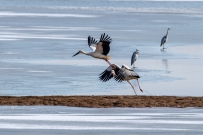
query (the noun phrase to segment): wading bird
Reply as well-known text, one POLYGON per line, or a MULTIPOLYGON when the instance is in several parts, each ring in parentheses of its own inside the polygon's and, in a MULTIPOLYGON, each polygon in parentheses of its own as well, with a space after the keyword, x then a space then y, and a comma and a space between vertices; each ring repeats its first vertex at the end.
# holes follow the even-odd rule
POLYGON ((134 91, 136 95, 137 95, 133 85, 131 84, 129 80, 136 79, 138 83, 140 91, 143 92, 143 91, 140 87, 138 79, 141 77, 137 74, 127 66, 126 65, 122 65, 122 67, 117 66, 119 65, 113 64, 112 65, 114 66, 109 66, 105 71, 101 73, 99 77, 101 81, 105 82, 109 80, 113 77, 114 77, 114 79, 118 82, 126 81, 130 84, 134 91))
POLYGON ((165 49, 164 46, 165 43, 168 39, 168 31, 171 29, 169 28, 168 27, 166 35, 162 38, 160 46, 163 46, 163 49, 165 49))
POLYGON ((111 64, 108 60, 112 59, 111 58, 111 57, 107 55, 109 53, 110 49, 110 44, 112 40, 108 35, 105 35, 105 33, 103 33, 100 38, 100 40, 97 44, 97 42, 93 37, 89 36, 88 39, 88 44, 89 46, 92 50, 93 51, 88 53, 81 50, 74 55, 73 56, 73 57, 79 54, 83 54, 94 57, 95 58, 102 59, 106 61, 110 66, 111 64))
POLYGON ((135 64, 134 64, 137 59, 138 59, 139 52, 140 51, 136 49, 136 51, 132 54, 131 61, 131 67, 133 64, 133 68, 135 68, 135 64))

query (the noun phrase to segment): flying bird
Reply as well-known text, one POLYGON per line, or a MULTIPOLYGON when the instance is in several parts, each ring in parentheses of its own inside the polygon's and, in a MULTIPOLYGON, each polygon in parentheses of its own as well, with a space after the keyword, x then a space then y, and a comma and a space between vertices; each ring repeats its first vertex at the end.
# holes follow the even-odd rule
POLYGON ((160 46, 163 46, 163 50, 164 48, 165 50, 164 45, 168 39, 168 31, 171 29, 169 28, 168 27, 166 35, 162 38, 160 46))
POLYGON ((134 64, 137 59, 138 59, 139 52, 140 51, 136 49, 136 51, 132 54, 131 61, 131 67, 133 64, 133 68, 135 68, 135 64, 134 64))
POLYGON ((105 82, 109 80, 114 77, 114 79, 118 82, 126 81, 130 84, 136 95, 137 95, 133 85, 130 82, 130 80, 135 79, 137 80, 139 87, 140 91, 143 92, 143 91, 140 87, 138 79, 141 77, 134 71, 132 70, 127 66, 126 65, 122 65, 122 67, 117 66, 119 65, 113 64, 112 65, 114 66, 109 66, 105 71, 101 73, 99 77, 101 81, 105 82))
POLYGON ((79 54, 83 54, 94 57, 94 58, 101 59, 105 60, 110 66, 111 64, 108 60, 112 59, 111 58, 111 57, 107 55, 109 53, 110 49, 110 44, 112 40, 110 37, 110 36, 104 34, 106 33, 104 33, 102 34, 101 35, 100 40, 98 43, 93 37, 89 36, 88 39, 88 44, 92 51, 93 52, 88 52, 88 53, 81 50, 72 56, 73 57, 79 54))

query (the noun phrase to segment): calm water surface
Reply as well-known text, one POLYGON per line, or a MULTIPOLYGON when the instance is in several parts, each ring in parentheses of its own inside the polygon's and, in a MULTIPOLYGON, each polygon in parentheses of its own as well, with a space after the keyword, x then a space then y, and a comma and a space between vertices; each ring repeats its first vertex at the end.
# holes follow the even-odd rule
POLYGON ((155 135, 160 134, 169 135, 202 135, 203 129, 202 130, 203 118, 203 110, 196 108, 182 108, 184 109, 176 108, 139 108, 135 109, 131 108, 112 108, 94 109, 86 108, 56 107, 52 107, 48 106, 44 107, 37 106, 29 107, 20 107, 5 106, 0 108, 0 133, 6 135, 10 135, 15 133, 17 135, 22 135, 27 134, 31 135, 40 134, 48 135, 63 134, 73 134, 77 135, 92 134, 98 134, 107 135, 116 134, 121 135, 125 134, 130 135, 155 135))

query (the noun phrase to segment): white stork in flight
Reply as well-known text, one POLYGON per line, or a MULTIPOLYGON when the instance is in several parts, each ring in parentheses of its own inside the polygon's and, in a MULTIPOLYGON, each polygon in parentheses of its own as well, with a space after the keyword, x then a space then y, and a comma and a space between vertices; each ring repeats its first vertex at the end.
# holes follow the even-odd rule
POLYGON ((98 43, 93 37, 89 36, 88 39, 88 44, 89 46, 92 50, 93 51, 88 53, 81 50, 74 55, 73 56, 73 57, 79 54, 83 54, 94 57, 95 58, 102 59, 106 61, 110 66, 111 64, 108 60, 112 59, 111 58, 111 57, 107 55, 109 53, 110 49, 110 44, 112 40, 107 34, 106 36, 104 32, 103 34, 101 34, 100 40, 98 43))
POLYGON ((134 91, 136 95, 137 95, 133 85, 131 84, 129 80, 135 79, 137 80, 140 91, 143 92, 143 91, 140 87, 138 79, 141 77, 138 74, 132 70, 127 66, 126 65, 122 65, 122 67, 117 66, 119 65, 113 64, 111 65, 113 66, 109 66, 105 71, 101 73, 99 77, 101 81, 105 82, 109 80, 113 77, 114 77, 114 79, 118 82, 126 81, 130 84, 134 91))

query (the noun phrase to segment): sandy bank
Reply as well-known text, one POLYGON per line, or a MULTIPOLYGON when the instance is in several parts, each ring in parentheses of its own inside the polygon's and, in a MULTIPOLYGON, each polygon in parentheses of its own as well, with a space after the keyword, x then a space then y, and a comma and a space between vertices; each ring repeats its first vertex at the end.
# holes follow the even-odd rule
POLYGON ((24 96, 20 97, 8 96, 0 96, 0 105, 9 105, 28 106, 43 105, 56 106, 60 106, 81 107, 99 108, 114 107, 134 107, 132 108, 139 107, 203 107, 203 97, 186 97, 166 96, 24 96))

